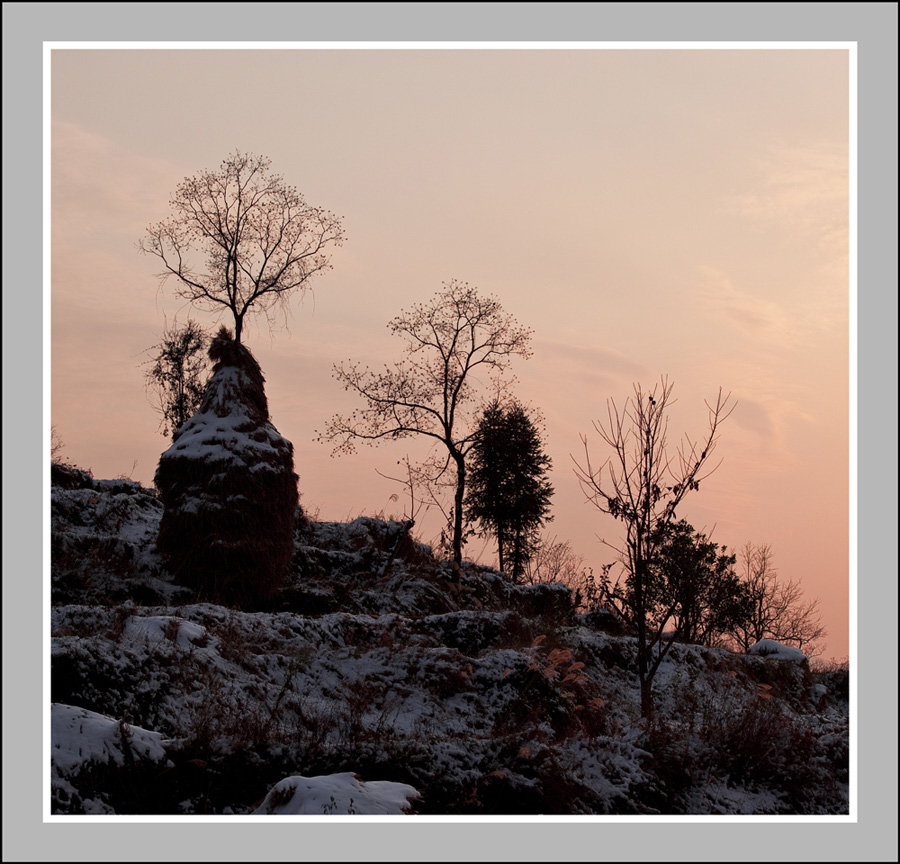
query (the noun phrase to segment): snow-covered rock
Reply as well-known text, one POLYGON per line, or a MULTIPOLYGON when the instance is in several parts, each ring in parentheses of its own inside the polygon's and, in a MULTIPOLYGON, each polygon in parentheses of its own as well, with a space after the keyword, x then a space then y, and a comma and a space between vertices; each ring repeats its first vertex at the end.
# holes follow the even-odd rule
POLYGON ((796 647, 783 644, 772 639, 767 638, 759 641, 749 648, 748 654, 775 658, 776 659, 791 660, 801 663, 808 662, 808 659, 802 651, 796 647))
POLYGON ((811 686, 809 691, 811 700, 816 707, 820 709, 826 706, 829 694, 828 687, 821 683, 818 683, 811 686))
POLYGON ((59 774, 76 774, 87 764, 110 763, 121 766, 135 759, 163 760, 167 756, 162 744, 162 736, 158 733, 127 724, 122 721, 82 708, 54 703, 51 707, 51 763, 59 774))
POLYGON ((165 762, 167 758, 162 735, 87 709, 53 702, 50 707, 51 741, 50 757, 51 771, 51 793, 56 806, 71 808, 71 812, 82 812, 89 815, 111 814, 116 812, 109 800, 110 784, 102 779, 128 770, 165 762))
POLYGON ((291 776, 282 780, 272 788, 254 815, 407 815, 412 809, 411 802, 419 797, 417 790, 406 784, 387 781, 364 781, 351 771, 336 774, 311 777, 291 776))

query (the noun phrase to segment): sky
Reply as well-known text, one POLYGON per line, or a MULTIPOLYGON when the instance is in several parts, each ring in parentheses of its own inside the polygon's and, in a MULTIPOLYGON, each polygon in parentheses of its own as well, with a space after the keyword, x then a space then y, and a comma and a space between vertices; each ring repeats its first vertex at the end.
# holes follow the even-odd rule
MULTIPOLYGON (((720 429, 717 470, 678 514, 733 551, 748 542, 771 545, 779 572, 819 599, 828 633, 825 658, 849 655, 850 517, 850 57, 847 49, 594 49, 242 49, 238 50, 56 49, 51 58, 51 419, 68 458, 102 478, 125 475, 149 485, 166 442, 143 382, 148 360, 166 325, 192 317, 211 327, 219 321, 188 307, 157 279, 158 263, 135 249, 147 226, 168 216, 168 201, 182 178, 217 166, 235 148, 263 155, 308 201, 342 216, 347 240, 309 293, 294 300, 286 327, 251 321, 243 339, 262 365, 273 424, 293 443, 302 505, 321 519, 343 520, 362 514, 404 515, 405 490, 380 474, 396 474, 399 459, 423 456, 422 443, 399 441, 336 458, 316 437, 333 414, 359 407, 332 376, 333 364, 353 359, 374 367, 399 359, 404 345, 385 327, 389 320, 456 278, 495 296, 518 322, 534 330, 532 358, 514 362, 516 396, 542 412, 555 492, 548 535, 565 541, 596 570, 612 556, 602 539, 616 541, 619 530, 587 503, 573 471, 587 438, 593 462, 608 456, 592 424, 605 418, 609 398, 622 406, 636 382, 649 389, 665 375, 674 385, 669 444, 707 432, 706 401, 729 391, 736 409, 720 429)), ((432 541, 440 526, 435 513, 417 526, 421 540, 432 541)), ((465 553, 490 563, 493 550, 476 540, 465 553)))

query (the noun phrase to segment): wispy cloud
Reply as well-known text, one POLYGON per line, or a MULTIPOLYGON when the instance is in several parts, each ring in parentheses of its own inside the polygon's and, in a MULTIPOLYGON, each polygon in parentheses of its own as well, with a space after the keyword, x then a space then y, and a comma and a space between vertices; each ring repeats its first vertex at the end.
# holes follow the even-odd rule
POLYGON ((82 238, 96 238, 98 232, 134 235, 135 241, 149 222, 167 215, 166 202, 180 177, 178 168, 160 159, 149 158, 129 151, 98 135, 70 122, 54 120, 52 127, 52 148, 51 165, 54 241, 78 242, 82 238))
POLYGON ((738 402, 734 412, 734 422, 745 429, 754 433, 764 440, 771 440, 776 434, 776 424, 771 407, 757 400, 742 396, 738 402))
POLYGON ((845 269, 849 254, 849 188, 850 172, 849 155, 847 146, 821 143, 803 145, 773 145, 756 163, 754 190, 735 196, 727 203, 730 209, 758 222, 778 226, 809 238, 815 243, 822 256, 823 267, 845 269))
POLYGON ((556 363, 563 364, 574 370, 592 373, 600 373, 617 377, 624 377, 629 380, 647 375, 647 370, 645 366, 617 350, 602 346, 580 345, 542 338, 537 338, 534 344, 535 354, 542 363, 556 363))
POLYGON ((713 267, 704 265, 699 268, 700 276, 695 288, 704 306, 725 317, 748 335, 756 339, 763 339, 785 344, 789 342, 794 332, 789 315, 782 305, 738 287, 728 275, 713 267))

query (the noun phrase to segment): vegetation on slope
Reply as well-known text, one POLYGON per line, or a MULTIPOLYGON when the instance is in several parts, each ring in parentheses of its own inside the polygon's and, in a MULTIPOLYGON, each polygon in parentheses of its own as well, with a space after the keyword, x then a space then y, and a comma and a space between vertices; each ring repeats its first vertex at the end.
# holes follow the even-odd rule
POLYGON ((57 467, 52 492, 52 699, 55 717, 71 719, 71 707, 104 716, 118 745, 80 760, 58 756, 53 760, 52 809, 55 813, 252 813, 271 789, 287 777, 355 773, 366 781, 392 781, 415 787, 419 814, 848 813, 847 668, 812 673, 805 664, 685 644, 673 644, 654 681, 657 708, 652 724, 641 719, 635 637, 602 612, 583 613, 563 585, 516 585, 489 568, 464 563, 458 582, 451 578, 451 564, 408 536, 400 523, 361 517, 347 524, 298 520, 290 581, 270 599, 238 608, 199 602, 168 573, 153 547, 162 510, 153 492, 130 481, 103 481, 70 467, 57 467))

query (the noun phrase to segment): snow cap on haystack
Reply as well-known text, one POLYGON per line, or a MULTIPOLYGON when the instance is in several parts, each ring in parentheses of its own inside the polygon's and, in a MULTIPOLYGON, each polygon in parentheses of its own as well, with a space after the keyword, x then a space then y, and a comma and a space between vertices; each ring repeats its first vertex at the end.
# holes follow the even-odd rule
POLYGON ((178 582, 197 590, 200 599, 241 604, 267 598, 282 584, 292 558, 294 522, 298 503, 297 477, 293 469, 293 445, 270 424, 263 374, 249 350, 222 327, 210 346, 209 355, 215 364, 199 410, 175 432, 172 445, 161 456, 155 479, 164 508, 157 546, 172 568, 178 582))

